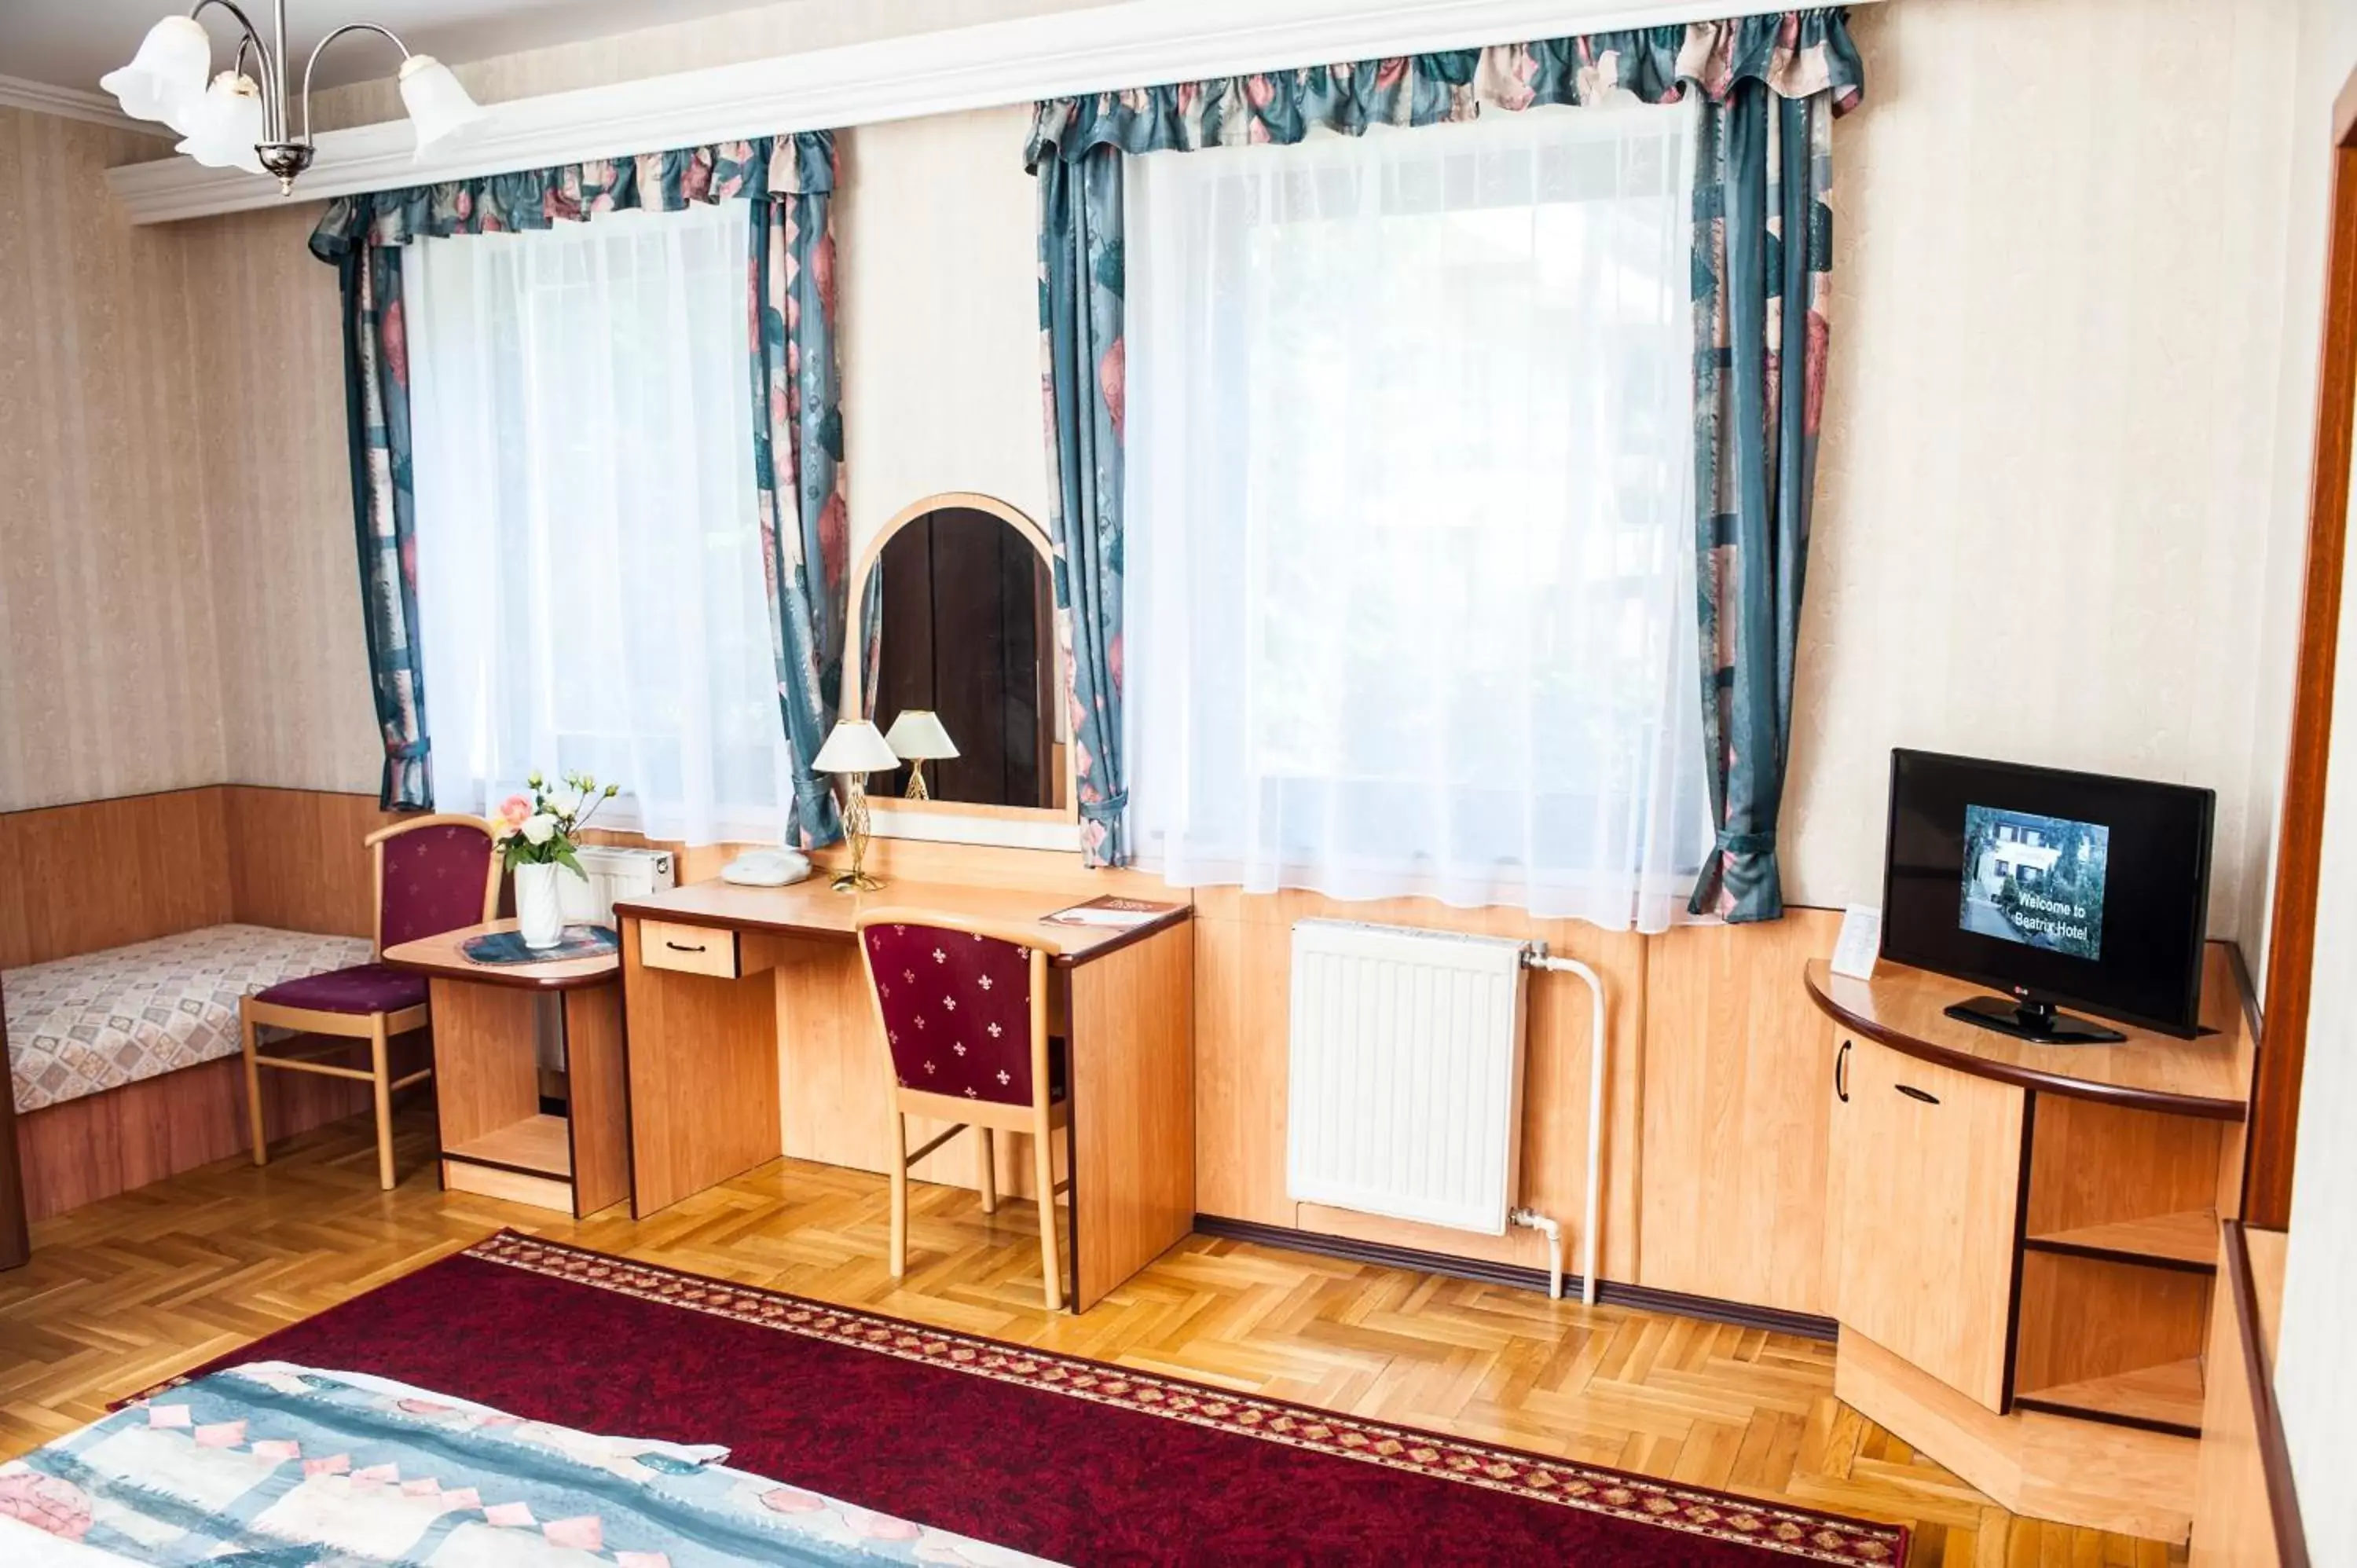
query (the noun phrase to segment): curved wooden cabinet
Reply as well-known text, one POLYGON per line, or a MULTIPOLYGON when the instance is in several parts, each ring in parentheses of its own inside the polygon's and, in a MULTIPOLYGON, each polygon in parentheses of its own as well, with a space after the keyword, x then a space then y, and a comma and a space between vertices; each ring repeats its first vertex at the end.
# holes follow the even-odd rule
POLYGON ((2212 944, 2204 992, 2205 1033, 2190 1041, 2132 1029, 2125 1045, 2104 1047, 2037 1047, 1944 1017, 1943 1009, 1975 988, 1891 965, 1867 982, 1834 976, 1822 960, 1804 966, 1805 991, 1835 1026, 1826 1088, 1831 1101, 1825 1270, 1843 1340, 1836 1377, 1842 1397, 2018 1511, 2075 1524, 2182 1541, 2190 1529, 2190 1482, 2203 1397, 2201 1355, 2217 1265, 2217 1219, 2234 1211, 2253 1045, 2239 977, 2223 945, 2212 944))
POLYGON ((1835 1317, 1994 1412, 2006 1409, 2010 1313, 2028 1096, 2017 1088, 1903 1056, 1871 1040, 1855 1039, 1837 1048, 1830 1202, 1842 1229, 1842 1250, 1835 1275, 1835 1317))

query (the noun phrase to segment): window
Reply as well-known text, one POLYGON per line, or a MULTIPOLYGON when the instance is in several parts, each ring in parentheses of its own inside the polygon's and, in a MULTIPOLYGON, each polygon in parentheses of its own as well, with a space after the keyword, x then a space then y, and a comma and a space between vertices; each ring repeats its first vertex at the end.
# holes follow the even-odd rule
POLYGON ((1310 887, 1344 899, 1416 894, 1659 930, 1682 908, 1710 838, 1701 752, 1693 553, 1689 194, 1691 111, 1652 106, 1493 114, 1471 124, 1129 160, 1126 659, 1132 810, 1144 859, 1178 883, 1310 887))
POLYGON ((439 801, 474 811, 517 787, 530 771, 588 770, 626 789, 615 823, 694 843, 774 838, 789 795, 753 481, 746 303, 747 210, 739 202, 665 214, 618 212, 543 231, 428 241, 411 250, 404 271, 412 365, 417 544, 428 716, 439 801))

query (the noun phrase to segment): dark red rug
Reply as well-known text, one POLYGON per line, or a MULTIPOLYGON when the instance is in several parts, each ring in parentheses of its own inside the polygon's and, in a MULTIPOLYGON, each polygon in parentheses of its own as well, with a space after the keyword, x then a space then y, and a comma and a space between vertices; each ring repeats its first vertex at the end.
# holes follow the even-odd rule
POLYGON ((730 1444, 735 1466, 1066 1563, 1572 1563, 1764 1568, 1779 1558, 1889 1567, 1905 1562, 1906 1530, 1778 1505, 1037 1351, 504 1232, 198 1369, 266 1359, 382 1375, 589 1432, 730 1444))

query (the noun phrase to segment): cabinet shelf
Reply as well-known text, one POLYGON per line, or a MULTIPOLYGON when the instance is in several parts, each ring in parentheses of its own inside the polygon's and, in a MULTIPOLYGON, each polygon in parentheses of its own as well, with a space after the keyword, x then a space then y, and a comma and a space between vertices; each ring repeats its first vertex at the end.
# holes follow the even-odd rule
POLYGON ((443 1159, 567 1181, 573 1176, 569 1129, 566 1118, 541 1112, 444 1151, 443 1159))
POLYGON ((2024 1237, 2024 1245, 2030 1250, 2208 1273, 2215 1273, 2218 1244, 2216 1211, 2206 1208, 2123 1221, 2032 1233, 2024 1237))
POLYGON ((2013 1402, 2018 1409, 2083 1417, 2187 1436, 2199 1436, 2203 1404, 2203 1373, 2200 1357, 2190 1357, 2163 1364, 2021 1393, 2013 1402))

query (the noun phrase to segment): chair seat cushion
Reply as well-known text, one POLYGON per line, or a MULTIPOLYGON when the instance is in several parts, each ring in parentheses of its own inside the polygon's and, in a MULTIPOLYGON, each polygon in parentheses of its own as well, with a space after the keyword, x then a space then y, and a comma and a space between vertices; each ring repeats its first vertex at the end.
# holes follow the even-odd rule
POLYGON ((284 982, 258 993, 255 999, 265 1004, 333 1013, 361 1015, 394 1012, 426 1003, 429 988, 425 977, 374 961, 284 982))

